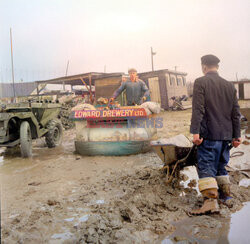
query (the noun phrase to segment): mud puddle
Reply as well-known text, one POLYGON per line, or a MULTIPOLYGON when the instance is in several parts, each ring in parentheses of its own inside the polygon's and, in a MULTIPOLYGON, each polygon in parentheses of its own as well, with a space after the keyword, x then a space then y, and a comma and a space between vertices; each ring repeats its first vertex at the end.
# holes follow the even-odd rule
POLYGON ((72 141, 73 138, 69 138, 69 141, 64 141, 62 145, 55 148, 48 148, 45 142, 45 138, 41 138, 33 141, 32 146, 32 158, 22 158, 20 148, 19 146, 12 148, 0 148, 0 174, 4 175, 12 173, 19 173, 30 170, 38 166, 43 162, 48 162, 54 160, 63 160, 68 157, 74 158, 76 157, 74 153, 74 147, 72 141))
POLYGON ((160 244, 186 243, 217 244, 215 243, 226 244, 230 244, 238 243, 245 244, 249 243, 250 237, 249 227, 250 211, 250 202, 246 202, 241 210, 237 212, 232 214, 231 217, 226 218, 222 218, 218 216, 202 216, 194 217, 182 220, 178 222, 173 222, 172 224, 176 229, 173 234, 162 240, 160 244))

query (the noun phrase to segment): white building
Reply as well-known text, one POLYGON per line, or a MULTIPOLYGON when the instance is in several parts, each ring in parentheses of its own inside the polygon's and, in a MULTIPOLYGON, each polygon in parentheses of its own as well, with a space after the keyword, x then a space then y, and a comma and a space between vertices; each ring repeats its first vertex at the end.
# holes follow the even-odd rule
POLYGON ((243 79, 245 80, 235 81, 233 82, 235 87, 237 91, 237 95, 239 99, 243 100, 250 99, 250 80, 248 79, 243 79))

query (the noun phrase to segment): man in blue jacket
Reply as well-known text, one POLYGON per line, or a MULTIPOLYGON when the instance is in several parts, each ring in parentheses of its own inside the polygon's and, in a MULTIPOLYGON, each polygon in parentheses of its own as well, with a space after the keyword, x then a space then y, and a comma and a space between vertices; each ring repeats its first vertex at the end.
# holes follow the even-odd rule
POLYGON ((126 81, 122 81, 122 82, 119 88, 115 91, 110 100, 111 102, 115 99, 121 94, 123 90, 126 90, 127 105, 130 106, 143 104, 142 103, 147 100, 147 97, 149 97, 149 90, 143 80, 138 79, 137 74, 137 70, 133 68, 132 68, 128 70, 128 71, 130 79, 126 81))
POLYGON ((192 115, 190 131, 193 135, 193 143, 198 146, 197 154, 199 182, 199 189, 204 198, 204 204, 200 209, 192 211, 191 214, 204 214, 214 212, 219 212, 217 198, 229 206, 230 198, 230 183, 228 174, 225 168, 229 161, 231 146, 237 147, 241 144, 240 119, 240 114, 236 90, 233 84, 220 77, 218 73, 218 64, 220 61, 215 55, 206 55, 201 58, 202 69, 204 76, 195 80, 193 94, 192 115))

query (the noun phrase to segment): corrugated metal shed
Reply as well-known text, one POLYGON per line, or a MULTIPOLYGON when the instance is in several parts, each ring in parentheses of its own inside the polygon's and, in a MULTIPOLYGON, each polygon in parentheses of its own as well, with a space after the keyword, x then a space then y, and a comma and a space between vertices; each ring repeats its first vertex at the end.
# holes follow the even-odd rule
MULTIPOLYGON (((14 88, 15 86, 15 91, 16 97, 18 97, 27 96, 31 94, 33 90, 34 90, 37 88, 37 84, 34 82, 25 82, 21 83, 15 83, 14 88)), ((14 97, 13 90, 13 84, 11 83, 0 83, 0 98, 7 98, 14 97)))

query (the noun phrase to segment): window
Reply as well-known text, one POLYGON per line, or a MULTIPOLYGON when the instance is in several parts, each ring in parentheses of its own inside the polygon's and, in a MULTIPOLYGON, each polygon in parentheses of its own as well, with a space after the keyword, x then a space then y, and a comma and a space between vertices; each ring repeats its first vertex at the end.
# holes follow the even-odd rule
POLYGON ((164 75, 166 76, 166 85, 168 86, 172 85, 170 83, 170 79, 169 74, 164 75))
POLYGON ((183 79, 181 77, 177 77, 177 86, 181 86, 182 83, 181 79, 183 79))
POLYGON ((182 77, 183 81, 183 86, 186 86, 186 78, 184 77, 182 77))
POLYGON ((170 81, 170 86, 174 86, 175 84, 175 77, 173 76, 171 76, 170 81))

